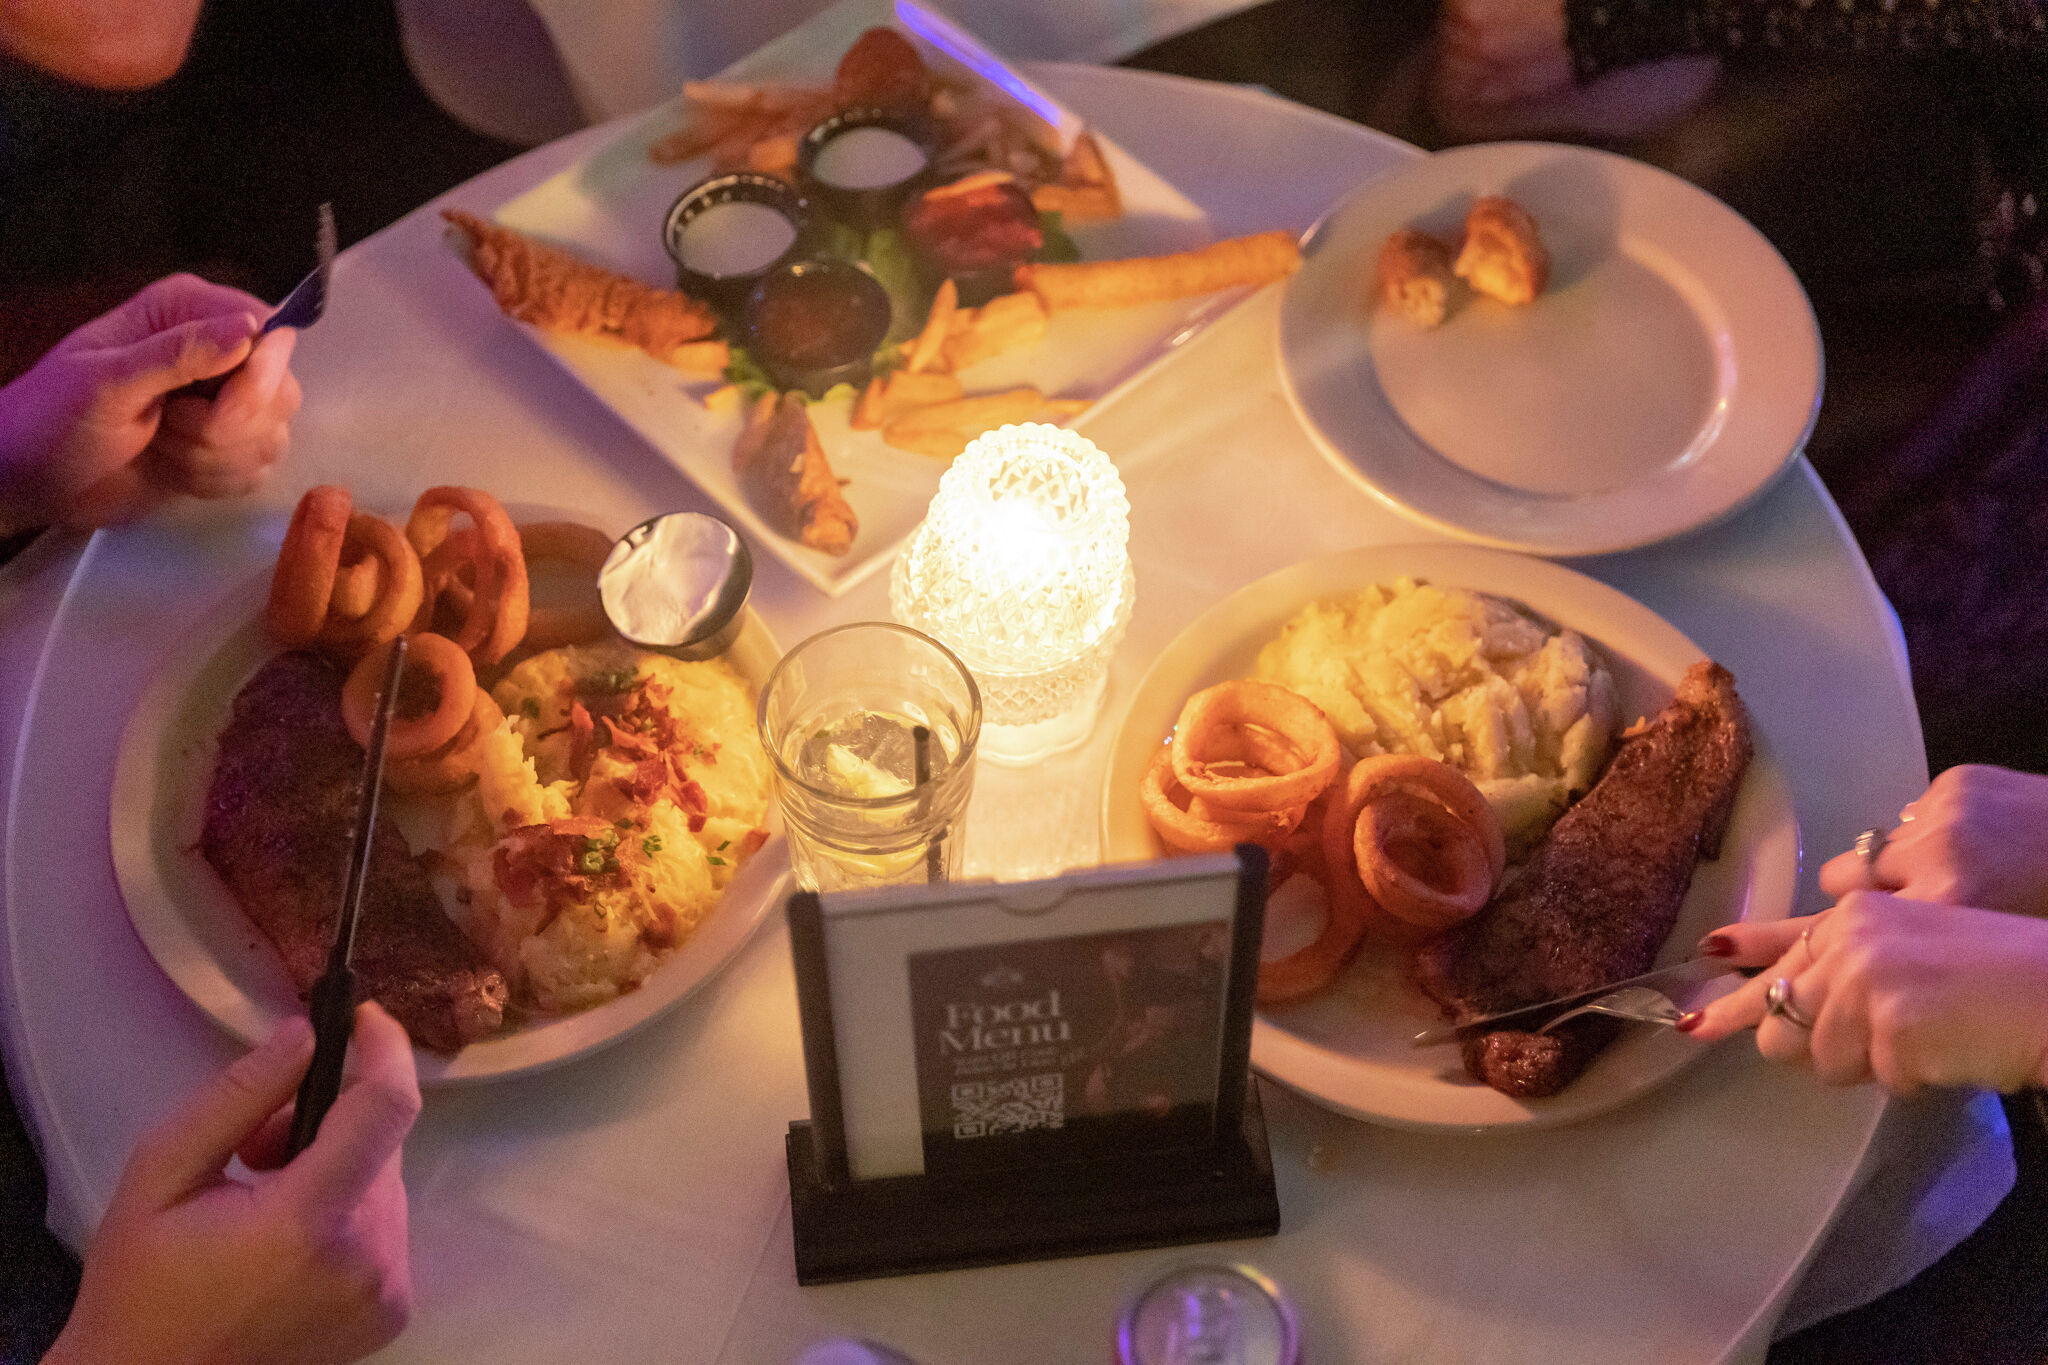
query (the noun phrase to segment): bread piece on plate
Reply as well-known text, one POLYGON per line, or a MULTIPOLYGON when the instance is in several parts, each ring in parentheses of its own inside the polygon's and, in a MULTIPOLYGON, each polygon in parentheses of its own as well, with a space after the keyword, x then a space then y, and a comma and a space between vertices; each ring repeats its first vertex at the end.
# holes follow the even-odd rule
POLYGON ((1541 240, 1535 220, 1522 206, 1504 197, 1483 197, 1475 202, 1466 218, 1464 243, 1453 268, 1475 291, 1516 307, 1532 303, 1548 284, 1549 256, 1541 240))
POLYGON ((1391 235, 1381 247, 1378 257, 1379 296, 1383 305, 1397 312, 1419 327, 1431 329, 1441 324, 1447 315, 1454 280, 1451 249, 1447 244, 1417 229, 1404 227, 1391 235))

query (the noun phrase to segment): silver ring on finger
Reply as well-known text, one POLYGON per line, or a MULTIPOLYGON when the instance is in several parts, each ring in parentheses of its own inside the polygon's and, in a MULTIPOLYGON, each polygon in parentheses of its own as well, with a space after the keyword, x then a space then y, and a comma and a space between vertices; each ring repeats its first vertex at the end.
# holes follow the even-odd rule
POLYGON ((1778 977, 1771 982, 1765 996, 1767 1013, 1801 1030, 1812 1030, 1814 1020, 1798 1008, 1794 1000, 1792 981, 1787 977, 1778 977))
POLYGON ((1855 837, 1854 850, 1862 868, 1864 885, 1874 890, 1878 885, 1875 864, 1889 843, 1889 831, 1882 826, 1873 826, 1862 831, 1855 837))

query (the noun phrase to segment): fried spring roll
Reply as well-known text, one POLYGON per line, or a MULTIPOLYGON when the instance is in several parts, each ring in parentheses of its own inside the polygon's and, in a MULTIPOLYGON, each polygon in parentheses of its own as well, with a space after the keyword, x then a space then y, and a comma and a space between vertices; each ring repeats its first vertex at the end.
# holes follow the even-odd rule
POLYGON ((815 550, 837 556, 846 555, 858 530, 858 519, 844 497, 809 418, 807 405, 793 392, 777 400, 765 399, 749 429, 734 447, 735 468, 741 484, 755 506, 776 530, 815 550))
POLYGON ((1027 264, 1017 268, 1016 287, 1036 293, 1049 311, 1091 308, 1114 308, 1244 286, 1259 286, 1285 277, 1300 268, 1300 246, 1293 233, 1277 230, 1220 241, 1194 251, 1154 257, 1072 264, 1027 264))

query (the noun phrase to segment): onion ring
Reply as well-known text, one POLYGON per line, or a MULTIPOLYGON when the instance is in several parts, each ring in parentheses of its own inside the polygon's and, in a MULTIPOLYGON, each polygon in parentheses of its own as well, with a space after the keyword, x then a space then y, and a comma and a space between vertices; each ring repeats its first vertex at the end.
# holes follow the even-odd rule
POLYGON ((274 568, 265 615, 266 627, 280 643, 295 647, 311 644, 325 622, 353 504, 348 490, 330 484, 309 489, 295 508, 274 568))
POLYGON ((328 607, 328 617, 354 620, 366 615, 375 603, 382 576, 379 560, 372 556, 364 556, 349 562, 345 551, 338 567, 328 607))
POLYGON ((475 551, 468 557, 475 571, 474 591, 453 638, 479 668, 497 663, 517 645, 526 632, 530 607, 526 569, 518 532, 496 499, 478 490, 454 486, 439 486, 425 491, 416 503, 405 532, 424 565, 451 535, 455 514, 467 514, 476 530, 475 551))
POLYGON ((403 534, 390 523, 367 513, 356 512, 350 515, 340 558, 346 562, 355 550, 358 563, 374 562, 379 572, 376 596, 366 610, 350 619, 336 613, 332 604, 316 641, 330 651, 347 657, 388 643, 404 631, 422 605, 423 577, 419 559, 403 534))
POLYGON ((591 581, 578 597, 588 599, 572 605, 531 607, 523 644, 528 650, 537 651, 602 639, 610 633, 611 626, 595 583, 614 545, 613 538, 592 527, 577 522, 559 521, 524 524, 517 528, 531 584, 533 562, 546 559, 589 571, 591 581))
POLYGON ((1357 868, 1354 834, 1367 801, 1375 793, 1348 779, 1341 787, 1332 786, 1320 833, 1325 882, 1333 906, 1339 907, 1359 925, 1359 932, 1396 945, 1415 945, 1431 934, 1388 913, 1367 889, 1357 868))
POLYGON ((1352 812, 1348 823, 1352 826, 1367 805, 1382 794, 1406 789, 1431 798, 1471 828, 1480 841, 1486 857, 1491 887, 1499 884, 1506 865, 1505 838, 1498 818, 1472 781, 1455 767, 1420 755, 1394 754, 1361 759, 1348 774, 1343 803, 1352 812))
POLYGON ((1359 874, 1367 891, 1388 914, 1433 933, 1448 929, 1478 913, 1490 898, 1494 887, 1481 834, 1437 802, 1408 790, 1380 793, 1366 804, 1354 829, 1353 845, 1359 874))
POLYGON ((1192 795, 1223 809, 1260 811, 1305 805, 1327 787, 1336 771, 1340 752, 1335 732, 1319 708, 1286 687, 1249 680, 1236 680, 1205 689, 1190 698, 1181 713, 1171 746, 1173 770, 1181 785, 1192 795), (1225 726, 1245 727, 1264 727, 1297 753, 1299 765, 1284 773, 1217 773, 1211 765, 1227 761, 1217 746, 1225 726))
MULTIPOLYGON (((406 759, 430 752, 453 740, 472 714, 479 689, 470 660, 452 640, 429 632, 410 638, 406 675, 401 681, 401 694, 415 678, 431 676, 439 681, 438 696, 432 709, 422 716, 393 715, 387 735, 387 758, 406 759)), ((345 681, 341 701, 342 718, 352 737, 366 748, 370 740, 389 645, 388 641, 365 654, 345 681)))
POLYGON ((504 715, 488 691, 478 687, 472 712, 456 735, 440 748, 419 756, 387 762, 385 770, 385 784, 396 793, 409 796, 448 795, 463 789, 477 777, 481 765, 476 749, 480 740, 503 722, 504 715))
POLYGON ((1300 824, 1304 808, 1262 813, 1220 812, 1198 804, 1191 797, 1185 809, 1173 799, 1178 786, 1173 778, 1171 751, 1162 745, 1141 782, 1140 794, 1149 823, 1167 847, 1179 852, 1225 851, 1240 842, 1267 843, 1284 838, 1300 824))

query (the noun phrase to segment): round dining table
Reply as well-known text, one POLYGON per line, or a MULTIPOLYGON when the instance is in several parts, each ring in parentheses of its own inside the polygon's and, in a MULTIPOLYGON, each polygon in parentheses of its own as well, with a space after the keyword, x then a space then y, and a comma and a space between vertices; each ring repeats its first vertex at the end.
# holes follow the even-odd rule
MULTIPOLYGON (((728 967, 672 1011, 609 1048, 548 1071, 430 1093, 405 1153, 416 1311, 383 1360, 783 1362, 835 1334, 885 1342, 922 1364, 1106 1360, 1120 1305, 1164 1270, 1190 1261, 1251 1263, 1275 1279, 1297 1306, 1310 1361, 1677 1362, 1759 1359, 1798 1289, 1810 1317, 1906 1280, 1990 1210, 2011 1182, 2010 1150, 1959 1096, 1901 1105, 1872 1088, 1825 1088, 1731 1040, 1646 1097, 1565 1129, 1477 1133, 1403 1130, 1345 1119, 1269 1083, 1263 1090, 1282 1216, 1277 1237, 806 1288, 795 1281, 783 1133, 807 1108, 788 936, 775 915, 728 967), (1840 1218, 1858 1223, 1815 1259, 1840 1218)), ((710 500, 505 321, 442 239, 441 206, 488 212, 616 134, 606 125, 509 161, 348 250, 337 262, 327 317, 302 335, 294 364, 306 394, 289 459, 257 499, 175 508, 132 527, 38 545, 14 572, 0 662, 0 704, 19 737, 8 797, 4 874, 4 1036, 9 1076, 47 1161, 52 1228, 82 1247, 138 1134, 239 1049, 158 970, 125 913, 108 847, 110 781, 125 718, 163 661, 277 541, 290 506, 308 485, 344 483, 364 506, 397 511, 429 484, 474 484, 513 502, 568 508, 612 529, 710 500)), ((1128 490, 1137 600, 1098 728, 1082 748, 1029 769, 982 766, 968 823, 967 872, 1009 879, 1098 862, 1102 789, 1114 722, 1153 656, 1206 607, 1257 577, 1326 551, 1432 539, 1335 468, 1288 403, 1276 360, 1277 288, 1253 297, 1181 345, 1083 427, 1117 462, 1128 490)), ((1821 908, 1812 867, 1923 789, 1927 771, 1895 620, 1822 486, 1802 459, 1734 517, 1673 541, 1572 566, 1639 600, 1729 667, 1789 779, 1806 855, 1797 909, 1821 908)), ((1031 75, 1203 207, 1218 234, 1306 227, 1345 192, 1420 155, 1414 147, 1255 90, 1124 70, 1042 64, 1031 75)), ((829 625, 888 616, 884 575, 831 599, 760 554, 752 603, 785 647, 829 625)))

